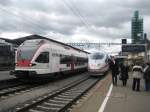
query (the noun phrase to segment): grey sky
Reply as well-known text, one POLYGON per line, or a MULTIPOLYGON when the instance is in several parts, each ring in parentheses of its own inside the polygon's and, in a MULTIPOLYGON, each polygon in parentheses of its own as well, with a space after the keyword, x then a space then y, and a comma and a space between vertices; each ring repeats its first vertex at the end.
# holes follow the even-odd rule
POLYGON ((38 34, 62 41, 66 41, 70 42, 77 41, 91 41, 95 42, 100 41, 106 42, 107 41, 112 42, 110 41, 117 42, 122 38, 130 38, 131 32, 131 18, 135 10, 139 10, 140 14, 144 19, 144 30, 149 36, 150 32, 149 30, 150 22, 150 0, 124 0, 126 1, 118 0, 0 0, 0 36, 6 38, 17 38, 18 36, 32 34, 38 34))

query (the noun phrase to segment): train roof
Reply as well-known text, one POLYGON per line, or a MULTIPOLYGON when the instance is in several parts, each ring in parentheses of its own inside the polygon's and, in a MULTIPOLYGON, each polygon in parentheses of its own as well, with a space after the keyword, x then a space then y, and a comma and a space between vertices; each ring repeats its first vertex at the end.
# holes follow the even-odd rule
POLYGON ((70 47, 78 51, 81 51, 85 53, 89 54, 89 52, 76 48, 66 44, 52 39, 38 35, 34 34, 36 35, 31 35, 19 38, 11 40, 12 39, 8 39, 0 38, 1 39, 5 40, 5 41, 19 46, 20 45, 25 41, 27 40, 38 39, 43 39, 56 43, 66 46, 70 47))

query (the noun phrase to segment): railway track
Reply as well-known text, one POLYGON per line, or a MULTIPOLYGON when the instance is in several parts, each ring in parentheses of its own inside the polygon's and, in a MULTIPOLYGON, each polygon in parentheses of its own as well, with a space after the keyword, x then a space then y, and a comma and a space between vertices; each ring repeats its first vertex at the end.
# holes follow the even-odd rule
POLYGON ((40 82, 39 80, 37 81, 41 83, 33 83, 29 81, 26 83, 25 81, 27 80, 24 80, 22 81, 16 78, 17 79, 11 79, 0 81, 0 100, 2 100, 10 97, 13 96, 20 94, 24 92, 29 92, 31 89, 41 85, 46 85, 50 83, 47 81, 51 81, 49 80, 44 80, 44 82, 40 82))
POLYGON ((13 79, 9 79, 0 81, 0 91, 4 89, 5 89, 17 86, 23 84, 19 79, 15 78, 13 79))
POLYGON ((18 79, 7 79, 9 80, 4 80, 0 81, 0 100, 8 98, 8 96, 13 96, 22 92, 26 90, 27 91, 31 88, 36 87, 34 86, 28 85, 22 82, 18 79))
POLYGON ((87 91, 96 84, 99 80, 100 79, 87 77, 83 79, 81 79, 70 84, 65 86, 64 87, 50 93, 40 97, 34 100, 29 101, 23 104, 17 106, 13 109, 9 110, 12 112, 62 112, 66 110, 76 101, 87 91))
POLYGON ((5 99, 9 97, 7 96, 13 96, 18 94, 24 92, 30 91, 30 89, 35 87, 38 85, 18 85, 16 86, 3 89, 0 90, 0 99, 5 99))

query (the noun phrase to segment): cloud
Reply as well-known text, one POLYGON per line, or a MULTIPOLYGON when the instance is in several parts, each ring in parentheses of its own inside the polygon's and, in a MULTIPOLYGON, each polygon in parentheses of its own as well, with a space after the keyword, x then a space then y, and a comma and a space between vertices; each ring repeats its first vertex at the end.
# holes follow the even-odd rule
POLYGON ((144 19, 144 27, 146 32, 150 33, 149 30, 150 9, 149 8, 150 0, 127 0, 123 2, 120 0, 70 0, 62 0, 64 1, 56 0, 17 0, 0 0, 0 33, 2 34, 19 32, 23 33, 32 34, 39 34, 45 36, 50 35, 59 40, 72 41, 72 40, 77 41, 84 41, 82 40, 91 41, 106 41, 110 40, 111 41, 123 38, 131 38, 131 18, 135 10, 139 10, 141 15, 144 19))
POLYGON ((30 35, 32 35, 27 33, 21 32, 16 32, 14 33, 6 32, 2 34, 0 34, 0 37, 2 37, 14 39, 21 37, 22 37, 30 35))
POLYGON ((11 4, 13 2, 10 0, 0 0, 0 5, 6 6, 11 4))

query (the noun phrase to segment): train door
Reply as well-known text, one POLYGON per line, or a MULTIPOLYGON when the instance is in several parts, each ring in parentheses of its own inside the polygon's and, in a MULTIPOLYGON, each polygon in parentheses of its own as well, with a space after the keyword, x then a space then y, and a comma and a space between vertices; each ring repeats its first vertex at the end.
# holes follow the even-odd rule
POLYGON ((53 73, 58 72, 59 68, 59 62, 60 60, 59 55, 56 51, 51 53, 53 54, 51 55, 52 57, 51 64, 51 68, 52 72, 55 72, 53 73))
MULTIPOLYGON (((49 63, 50 61, 49 56, 49 52, 45 51, 47 52, 41 52, 40 54, 35 61, 36 63, 36 68, 43 70, 43 73, 49 73, 49 63)), ((42 72, 42 71, 41 70, 41 72, 42 72)))
POLYGON ((71 59, 71 71, 74 71, 75 67, 75 58, 72 54, 71 59))

